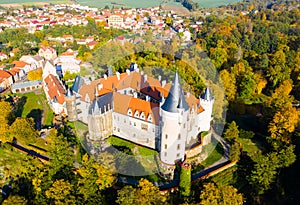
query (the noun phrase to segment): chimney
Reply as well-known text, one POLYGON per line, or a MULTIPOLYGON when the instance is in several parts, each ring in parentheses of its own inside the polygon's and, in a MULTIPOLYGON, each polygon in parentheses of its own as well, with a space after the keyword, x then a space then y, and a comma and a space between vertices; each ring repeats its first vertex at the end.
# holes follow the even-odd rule
POLYGON ((158 78, 159 81, 161 81, 161 75, 159 75, 158 78))
POLYGON ((104 79, 107 80, 107 76, 108 75, 104 74, 104 79))
POLYGON ((162 88, 164 88, 166 84, 166 80, 163 80, 162 83, 162 88))
POLYGON ((147 82, 147 74, 145 74, 144 77, 144 83, 147 82))
POLYGON ((118 72, 116 72, 117 79, 120 80, 120 73, 118 72))
POLYGON ((130 74, 130 70, 128 69, 126 69, 126 72, 129 77, 130 74))
POLYGON ((144 75, 144 71, 141 71, 140 74, 143 75, 144 75))
POLYGON ((190 92, 187 92, 187 97, 190 98, 190 92))
POLYGON ((134 98, 137 98, 137 92, 134 92, 133 94, 134 98))
POLYGON ((103 84, 98 84, 97 88, 98 86, 98 90, 101 90, 103 88, 103 84))
POLYGON ((135 63, 134 66, 134 70, 137 70, 138 68, 138 64, 135 63))

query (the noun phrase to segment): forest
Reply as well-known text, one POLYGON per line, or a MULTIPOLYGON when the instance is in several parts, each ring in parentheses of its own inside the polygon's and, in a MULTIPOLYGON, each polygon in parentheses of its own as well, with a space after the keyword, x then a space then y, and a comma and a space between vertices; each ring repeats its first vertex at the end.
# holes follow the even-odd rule
MULTIPOLYGON (((299 118, 300 86, 300 14, 299 7, 290 7, 289 0, 275 9, 261 6, 261 1, 234 5, 238 8, 249 8, 249 15, 216 16, 196 17, 192 18, 205 21, 198 32, 192 29, 194 45, 188 49, 183 49, 176 37, 170 43, 163 43, 154 38, 150 31, 143 37, 149 40, 135 45, 128 43, 122 45, 117 42, 106 43, 109 39, 122 35, 132 35, 132 33, 118 30, 107 30, 90 19, 86 28, 76 27, 58 27, 29 34, 23 29, 5 31, 0 34, 1 49, 10 49, 18 47, 24 52, 35 53, 37 48, 25 46, 26 42, 49 43, 44 41, 46 36, 59 36, 64 33, 79 37, 93 35, 98 36, 100 44, 93 51, 73 43, 70 47, 80 50, 79 56, 86 61, 90 61, 100 77, 111 65, 115 71, 124 72, 134 60, 146 72, 149 67, 169 69, 173 71, 177 70, 189 89, 198 95, 202 93, 206 83, 216 85, 212 89, 217 100, 214 111, 215 124, 225 120, 222 116, 226 112, 226 126, 222 136, 231 146, 230 157, 231 161, 238 161, 236 166, 210 178, 191 184, 190 194, 186 194, 185 190, 180 189, 172 193, 162 194, 148 179, 141 179, 137 186, 118 184, 116 174, 104 168, 82 151, 82 156, 77 159, 74 153, 74 147, 80 147, 80 142, 69 130, 70 125, 50 132, 48 153, 51 159, 49 163, 44 163, 30 156, 23 156, 20 162, 22 169, 17 173, 12 172, 3 187, 9 196, 2 195, 2 204, 172 204, 299 204, 300 183, 298 175, 300 169, 299 157, 300 153, 299 118), (218 100, 217 96, 221 96, 224 89, 226 98, 218 100), (259 8, 258 12, 251 11, 259 8)), ((13 141, 13 137, 25 142, 38 138, 33 120, 17 117, 15 108, 3 99, 0 103, 0 127, 1 151, 10 149, 7 143, 13 141)), ((55 45, 59 49, 65 49, 60 45, 55 45)))

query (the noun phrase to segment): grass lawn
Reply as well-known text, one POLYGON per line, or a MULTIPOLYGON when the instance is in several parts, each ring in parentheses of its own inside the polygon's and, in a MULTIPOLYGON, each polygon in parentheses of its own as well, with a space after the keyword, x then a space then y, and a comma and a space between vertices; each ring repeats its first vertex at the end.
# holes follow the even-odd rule
MULTIPOLYGON (((214 163, 221 159, 224 154, 224 150, 222 145, 220 144, 222 143, 218 143, 216 147, 213 146, 213 144, 206 145, 203 149, 202 153, 203 152, 205 152, 210 153, 207 158, 200 163, 200 164, 193 166, 192 167, 192 172, 194 173, 202 170, 208 167, 214 163)), ((196 157, 198 157, 197 155, 196 157)))
POLYGON ((25 94, 16 94, 17 97, 18 95, 21 99, 19 105, 20 106, 17 110, 16 115, 18 117, 33 117, 35 120, 43 120, 41 123, 45 126, 49 126, 52 125, 52 122, 54 115, 48 104, 45 94, 40 89, 40 91, 24 93, 25 94), (43 116, 45 117, 42 119, 42 115, 43 116))
POLYGON ((252 158, 252 156, 260 153, 264 151, 265 150, 261 144, 259 143, 261 142, 252 139, 238 138, 238 140, 236 140, 242 144, 242 147, 243 151, 247 152, 250 157, 252 158))

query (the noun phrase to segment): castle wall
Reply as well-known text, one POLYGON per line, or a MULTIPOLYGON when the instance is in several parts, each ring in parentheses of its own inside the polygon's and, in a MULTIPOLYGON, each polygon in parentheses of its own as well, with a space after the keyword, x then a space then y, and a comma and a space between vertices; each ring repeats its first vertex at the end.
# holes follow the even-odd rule
POLYGON ((125 115, 120 114, 115 112, 114 111, 112 115, 113 117, 113 134, 122 138, 144 146, 149 147, 153 149, 157 148, 156 146, 156 142, 159 138, 159 126, 158 126, 154 124, 125 115))
POLYGON ((78 119, 84 123, 88 124, 88 113, 90 104, 89 102, 81 101, 79 97, 76 97, 76 107, 77 109, 78 119))

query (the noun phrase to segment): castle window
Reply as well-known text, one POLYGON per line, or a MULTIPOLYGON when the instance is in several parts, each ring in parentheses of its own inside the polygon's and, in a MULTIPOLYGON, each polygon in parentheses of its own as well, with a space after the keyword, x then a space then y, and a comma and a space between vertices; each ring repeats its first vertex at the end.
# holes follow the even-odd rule
POLYGON ((178 134, 178 140, 181 140, 181 136, 182 135, 178 134))
POLYGON ((164 152, 164 156, 167 157, 167 152, 164 152))
POLYGON ((124 123, 126 123, 126 119, 124 119, 124 123))
POLYGON ((165 138, 166 139, 168 139, 168 135, 166 133, 165 138))
POLYGON ((166 150, 167 148, 167 144, 166 143, 164 147, 165 147, 166 150))
POLYGON ((177 150, 180 150, 180 144, 177 145, 177 150))
POLYGON ((134 126, 136 126, 136 122, 134 122, 134 126))
POLYGON ((145 120, 145 115, 143 111, 140 116, 140 119, 145 120))
POLYGON ((148 131, 148 125, 142 123, 141 125, 141 129, 147 131, 148 131))
POLYGON ((136 110, 134 116, 134 117, 139 118, 139 112, 140 111, 136 110))
POLYGON ((177 153, 176 157, 179 158, 180 157, 180 153, 177 153))
POLYGON ((114 130, 116 130, 116 127, 114 127, 114 130))
POLYGON ((130 109, 129 108, 127 114, 130 116, 132 116, 132 110, 130 109))
POLYGON ((152 115, 150 113, 148 116, 148 120, 147 118, 148 122, 152 122, 152 115))
POLYGON ((118 128, 118 132, 120 132, 120 128, 118 128))
POLYGON ((183 128, 186 128, 186 124, 184 122, 183 128))

